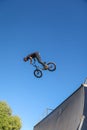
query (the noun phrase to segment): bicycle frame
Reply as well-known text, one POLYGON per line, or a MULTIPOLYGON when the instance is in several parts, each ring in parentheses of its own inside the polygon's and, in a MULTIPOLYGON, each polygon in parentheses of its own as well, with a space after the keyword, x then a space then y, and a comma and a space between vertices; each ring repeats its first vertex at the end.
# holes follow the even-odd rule
POLYGON ((47 63, 48 67, 47 69, 43 68, 45 67, 41 68, 41 67, 36 65, 36 61, 35 60, 32 64, 36 69, 34 71, 34 76, 38 78, 41 78, 43 74, 42 71, 42 70, 48 70, 52 72, 53 71, 55 71, 56 67, 55 63, 51 62, 47 63))
POLYGON ((38 65, 36 65, 36 61, 35 61, 31 64, 38 70, 43 70, 43 66, 41 67, 38 65))

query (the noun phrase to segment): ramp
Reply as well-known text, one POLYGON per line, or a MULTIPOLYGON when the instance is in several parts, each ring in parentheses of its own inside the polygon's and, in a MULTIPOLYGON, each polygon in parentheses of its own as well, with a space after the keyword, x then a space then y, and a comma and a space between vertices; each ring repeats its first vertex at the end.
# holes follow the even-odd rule
POLYGON ((61 104, 46 117, 44 119, 34 126, 34 130, 87 130, 87 84, 82 84, 76 91, 61 104))
POLYGON ((87 130, 87 85, 85 85, 84 90, 85 94, 84 105, 84 109, 83 113, 84 117, 84 120, 81 130, 87 130))

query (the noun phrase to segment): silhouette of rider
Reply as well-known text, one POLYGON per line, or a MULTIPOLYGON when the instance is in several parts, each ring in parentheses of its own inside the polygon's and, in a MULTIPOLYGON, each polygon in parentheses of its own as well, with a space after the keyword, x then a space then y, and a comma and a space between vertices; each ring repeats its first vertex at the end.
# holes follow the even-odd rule
POLYGON ((30 64, 32 64, 32 59, 35 60, 37 59, 38 62, 43 65, 44 69, 48 69, 48 66, 43 62, 42 61, 40 55, 40 53, 38 52, 34 52, 30 54, 24 58, 24 60, 25 62, 29 60, 30 60, 30 64))

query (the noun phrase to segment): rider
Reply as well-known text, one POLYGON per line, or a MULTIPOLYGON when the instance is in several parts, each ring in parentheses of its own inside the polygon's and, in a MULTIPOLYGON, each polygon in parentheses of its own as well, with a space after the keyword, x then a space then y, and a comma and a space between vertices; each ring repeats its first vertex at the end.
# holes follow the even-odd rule
POLYGON ((30 64, 32 64, 32 59, 35 59, 33 60, 37 59, 38 62, 43 65, 44 69, 48 69, 48 66, 43 62, 42 61, 40 55, 40 53, 39 52, 35 52, 33 53, 32 53, 25 57, 24 60, 25 62, 29 60, 30 60, 30 64))

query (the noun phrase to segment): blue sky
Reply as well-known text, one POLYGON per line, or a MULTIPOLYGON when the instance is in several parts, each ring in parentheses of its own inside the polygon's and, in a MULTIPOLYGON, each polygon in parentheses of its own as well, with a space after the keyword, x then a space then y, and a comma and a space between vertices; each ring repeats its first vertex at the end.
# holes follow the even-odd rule
POLYGON ((53 109, 63 101, 81 85, 84 81, 87 76, 87 59, 86 61, 87 55, 87 0, 45 0, 29 1, 31 0, 0 0, 0 67, 0 92, 1 90, 0 99, 1 101, 4 100, 9 104, 13 111, 13 115, 18 115, 22 120, 22 130, 33 130, 33 126, 45 115, 46 108, 50 108, 53 109), (39 51, 43 60, 48 62, 52 61, 56 63, 57 68, 55 72, 51 72, 45 71, 43 73, 43 77, 40 79, 35 78, 33 74, 34 68, 28 63, 23 62, 23 58, 30 53, 35 51, 39 51))

